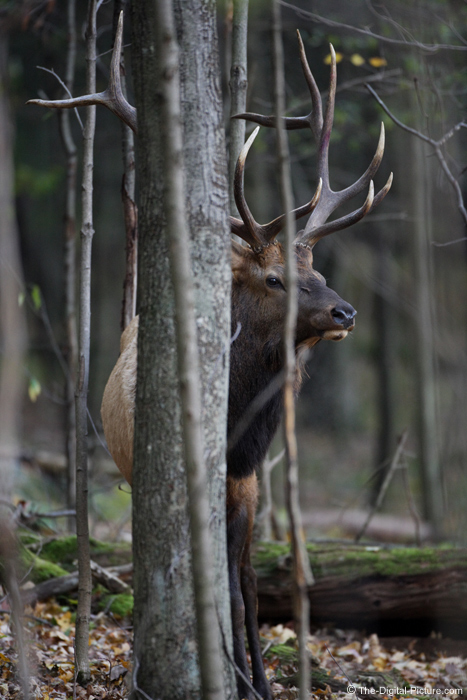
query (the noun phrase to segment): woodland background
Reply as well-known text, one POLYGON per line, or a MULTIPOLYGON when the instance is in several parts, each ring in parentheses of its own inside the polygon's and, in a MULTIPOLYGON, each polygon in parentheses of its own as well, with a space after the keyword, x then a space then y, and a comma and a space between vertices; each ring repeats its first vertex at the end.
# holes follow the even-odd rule
MULTIPOLYGON (((327 90, 329 41, 339 54, 336 114, 330 152, 331 183, 336 190, 356 180, 372 159, 382 119, 387 131, 386 152, 375 184, 381 188, 392 170, 395 184, 378 211, 350 230, 323 240, 316 248, 315 267, 326 276, 329 285, 358 310, 356 330, 343 344, 318 344, 308 365, 308 377, 298 403, 298 431, 304 522, 309 535, 355 534, 359 525, 344 525, 354 510, 366 509, 375 496, 384 466, 394 457, 399 437, 407 430, 405 449, 382 510, 397 519, 404 539, 414 543, 417 527, 414 508, 428 524, 433 535, 466 544, 467 444, 466 419, 467 243, 464 224, 453 191, 431 149, 392 123, 365 88, 367 79, 399 120, 437 139, 464 119, 467 99, 467 8, 462 0, 393 2, 388 6, 367 2, 298 0, 283 7, 288 114, 307 114, 310 101, 298 59, 295 28, 301 31, 310 64, 321 91, 327 90), (432 44, 462 47, 432 49, 432 44), (337 22, 332 27, 316 17, 337 22)), ((55 77, 36 68, 40 66, 64 75, 67 37, 65 1, 0 3, 2 69, 7 79, 10 117, 0 122, 0 129, 14 133, 14 192, 23 281, 16 311, 27 323, 27 352, 22 363, 21 446, 14 485, 17 496, 30 501, 34 509, 49 511, 64 505, 64 378, 60 357, 64 349, 63 260, 65 178, 64 156, 55 113, 24 105, 28 99, 46 95, 50 99, 62 97, 62 88, 55 77)), ((90 504, 93 534, 119 537, 130 521, 130 497, 103 447, 99 411, 104 385, 118 355, 124 259, 124 230, 120 192, 122 173, 120 124, 112 114, 100 108, 97 119, 94 195, 95 230, 92 269, 92 331, 89 409, 95 429, 90 428, 91 454, 90 504)), ((267 1, 249 4, 248 110, 273 113, 270 9, 267 1)), ((262 129, 247 162, 247 198, 257 220, 266 222, 279 214, 273 133, 262 129)), ((296 204, 307 201, 315 187, 315 147, 308 133, 289 132, 296 204)), ((99 90, 106 86, 112 35, 113 3, 103 2, 99 12, 99 90)), ((445 145, 446 160, 465 192, 466 130, 462 126, 445 145)), ((230 4, 219 3, 218 10, 227 132, 229 105, 228 100, 230 4)), ((75 95, 85 92, 81 29, 85 20, 85 6, 78 2, 78 50, 75 95)), ((274 499, 282 507, 282 478, 279 467, 273 471, 274 499)), ((387 538, 401 536, 391 520, 384 521, 387 538)), ((131 102, 131 50, 125 52, 131 102)), ((11 270, 0 261, 3 283, 7 285, 11 270)), ((80 142, 80 125, 71 119, 76 143, 80 142)), ((0 342, 6 341, 0 320, 0 342)))

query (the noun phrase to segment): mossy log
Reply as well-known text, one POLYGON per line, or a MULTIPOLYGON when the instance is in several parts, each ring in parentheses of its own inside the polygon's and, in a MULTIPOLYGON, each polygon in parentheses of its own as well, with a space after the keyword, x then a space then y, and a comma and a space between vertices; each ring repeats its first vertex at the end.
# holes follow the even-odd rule
MULTIPOLYGON (((364 627, 392 635, 419 633, 422 637, 435 629, 447 634, 464 636, 467 629, 467 549, 445 546, 420 548, 358 545, 344 542, 309 543, 307 547, 316 584, 310 589, 311 622, 321 626, 329 623, 349 627, 364 627)), ((290 548, 287 544, 273 543, 257 543, 253 559, 258 578, 258 610, 260 619, 272 622, 289 621, 293 618, 291 559, 290 548)), ((73 576, 63 575, 75 568, 76 538, 57 538, 48 542, 29 536, 23 537, 23 565, 34 582, 41 585, 24 597, 34 600, 58 594, 53 585, 73 590, 73 576)), ((113 566, 131 561, 131 549, 129 545, 92 541, 92 558, 102 566, 113 566)), ((127 583, 131 583, 130 565, 113 571, 127 583)))
MULTIPOLYGON (((307 545, 315 582, 309 592, 312 622, 322 625, 330 622, 347 626, 373 626, 405 623, 427 633, 434 629, 456 635, 467 628, 467 549, 444 546, 424 548, 369 546, 333 542, 307 545)), ((290 620, 292 616, 292 593, 291 558, 289 546, 275 543, 258 543, 254 557, 254 564, 258 577, 259 618, 273 621, 290 620)))

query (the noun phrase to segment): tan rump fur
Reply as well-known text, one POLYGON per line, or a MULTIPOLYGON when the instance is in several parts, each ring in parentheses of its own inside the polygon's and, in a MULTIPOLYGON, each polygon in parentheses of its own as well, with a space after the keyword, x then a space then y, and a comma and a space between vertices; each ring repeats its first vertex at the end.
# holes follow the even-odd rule
POLYGON ((104 391, 101 412, 104 431, 109 449, 117 466, 126 480, 131 484, 132 478, 133 450, 135 394, 136 384, 137 356, 138 317, 135 317, 122 334, 120 345, 120 356, 110 376, 104 391))
POLYGON ((236 479, 228 475, 227 478, 227 492, 226 501, 227 517, 228 521, 233 520, 242 506, 246 506, 249 522, 252 530, 256 510, 258 495, 258 489, 256 472, 249 476, 242 479, 236 479))

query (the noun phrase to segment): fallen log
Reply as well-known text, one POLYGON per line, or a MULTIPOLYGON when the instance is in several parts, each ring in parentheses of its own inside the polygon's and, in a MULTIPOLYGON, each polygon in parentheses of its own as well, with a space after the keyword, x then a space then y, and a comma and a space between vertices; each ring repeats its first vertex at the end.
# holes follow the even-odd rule
MULTIPOLYGON (((363 626, 380 631, 387 628, 388 633, 401 633, 401 625, 411 629, 415 626, 425 635, 437 629, 446 634, 466 636, 467 627, 467 549, 448 547, 413 548, 359 545, 332 542, 306 545, 316 583, 309 589, 311 622, 321 625, 332 623, 341 626, 363 626)), ((253 561, 258 577, 259 618, 270 621, 285 621, 293 618, 292 603, 291 555, 288 545, 272 543, 259 543, 253 561)))

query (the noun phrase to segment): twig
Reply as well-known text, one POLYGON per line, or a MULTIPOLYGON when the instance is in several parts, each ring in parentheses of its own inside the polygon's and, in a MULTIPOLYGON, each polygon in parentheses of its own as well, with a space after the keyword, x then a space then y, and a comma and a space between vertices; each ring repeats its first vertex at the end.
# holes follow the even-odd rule
POLYGON ((433 241, 432 240, 431 244, 436 247, 444 247, 448 246, 462 242, 467 241, 467 237, 462 237, 451 241, 441 243, 433 241))
POLYGON ((242 671, 231 656, 222 624, 221 618, 218 610, 216 605, 216 609, 222 641, 223 650, 227 659, 235 671, 236 674, 242 679, 245 684, 251 691, 257 700, 264 700, 261 696, 256 690, 252 684, 250 678, 247 677, 242 671))
MULTIPOLYGON (((124 287, 121 315, 121 331, 127 327, 135 315, 136 309, 138 238, 138 210, 135 199, 135 185, 136 179, 134 133, 128 125, 122 122, 121 126, 122 140, 123 172, 121 192, 124 216, 126 239, 125 251, 126 257, 124 287)), ((114 46, 118 39, 120 15, 126 10, 127 0, 117 0, 114 5, 114 46)), ((125 73, 124 50, 120 54, 118 70, 120 75, 122 93, 126 100, 127 95, 125 73)))
MULTIPOLYGON (((72 100, 72 95, 68 87, 55 71, 42 66, 36 66, 37 69, 42 70, 54 76, 72 100)), ((84 126, 78 111, 75 106, 74 111, 82 131, 84 130, 84 126)))
MULTIPOLYGON (((354 683, 350 680, 347 674, 340 664, 334 656, 329 648, 325 643, 324 645, 328 653, 342 674, 346 679, 348 683, 348 688, 355 688, 355 687, 354 683)), ((348 690, 348 692, 353 692, 350 690, 348 690)))
POLYGON ((282 449, 274 458, 270 460, 267 454, 262 466, 261 485, 263 506, 257 517, 258 522, 261 524, 261 539, 271 540, 272 530, 273 505, 271 485, 271 473, 275 466, 281 461, 285 454, 285 449, 282 449))
POLYGON ((412 42, 377 34, 369 30, 333 20, 311 12, 302 9, 283 0, 279 0, 281 5, 296 12, 297 15, 328 26, 351 31, 366 36, 377 39, 382 42, 403 46, 409 48, 417 48, 428 53, 435 53, 441 50, 466 51, 467 46, 461 46, 446 44, 426 44, 416 41, 412 42))
POLYGON ((406 428, 399 439, 396 450, 382 484, 376 500, 368 515, 364 524, 360 531, 354 540, 359 543, 375 513, 380 507, 393 476, 400 463, 403 453, 408 434, 408 430, 406 428))
POLYGON ((402 457, 403 477, 408 503, 410 513, 414 521, 415 529, 415 538, 417 546, 421 547, 421 524, 420 517, 417 510, 410 485, 408 470, 408 466, 405 454, 403 454, 402 457))
POLYGON ((442 148, 445 144, 456 132, 462 128, 467 128, 467 124, 463 121, 454 126, 443 136, 439 140, 435 140, 415 129, 403 123, 393 114, 371 86, 367 84, 366 86, 368 90, 373 96, 381 107, 397 126, 416 137, 432 146, 444 173, 454 190, 457 198, 457 206, 464 220, 464 222, 467 226, 467 211, 464 204, 462 190, 457 180, 451 171, 442 152, 442 148))
MULTIPOLYGON (((76 524, 77 535, 79 583, 75 633, 77 680, 80 685, 87 685, 91 677, 89 662, 89 629, 92 583, 91 577, 87 494, 88 490, 87 399, 89 380, 91 302, 91 264, 92 242, 94 233, 93 216, 93 155, 96 113, 96 106, 90 106, 87 110, 83 140, 82 217, 79 304, 79 365, 77 375, 76 408, 76 524)), ((95 91, 96 75, 96 0, 89 0, 86 36, 86 61, 87 65, 86 86, 90 94, 95 91)))
POLYGON ((285 375, 283 370, 274 376, 262 392, 255 397, 251 402, 241 418, 235 426, 229 437, 227 445, 227 452, 229 452, 237 443, 248 429, 256 417, 268 402, 273 398, 276 393, 282 389, 284 383, 285 375))
POLYGON ((275 88, 275 122, 277 137, 277 150, 280 179, 282 209, 286 212, 285 241, 287 303, 284 334, 285 366, 284 405, 285 445, 286 459, 286 501, 290 524, 293 561, 294 601, 294 615, 297 631, 299 650, 299 700, 307 700, 310 694, 311 676, 310 656, 307 647, 309 632, 309 604, 308 589, 314 582, 305 545, 302 538, 302 528, 298 486, 298 466, 297 443, 295 429, 295 408, 294 385, 296 374, 295 334, 296 328, 298 305, 297 281, 298 277, 294 243, 295 239, 294 222, 292 212, 294 208, 291 182, 290 161, 286 130, 282 119, 285 109, 285 87, 280 0, 273 1, 274 84, 275 88))

